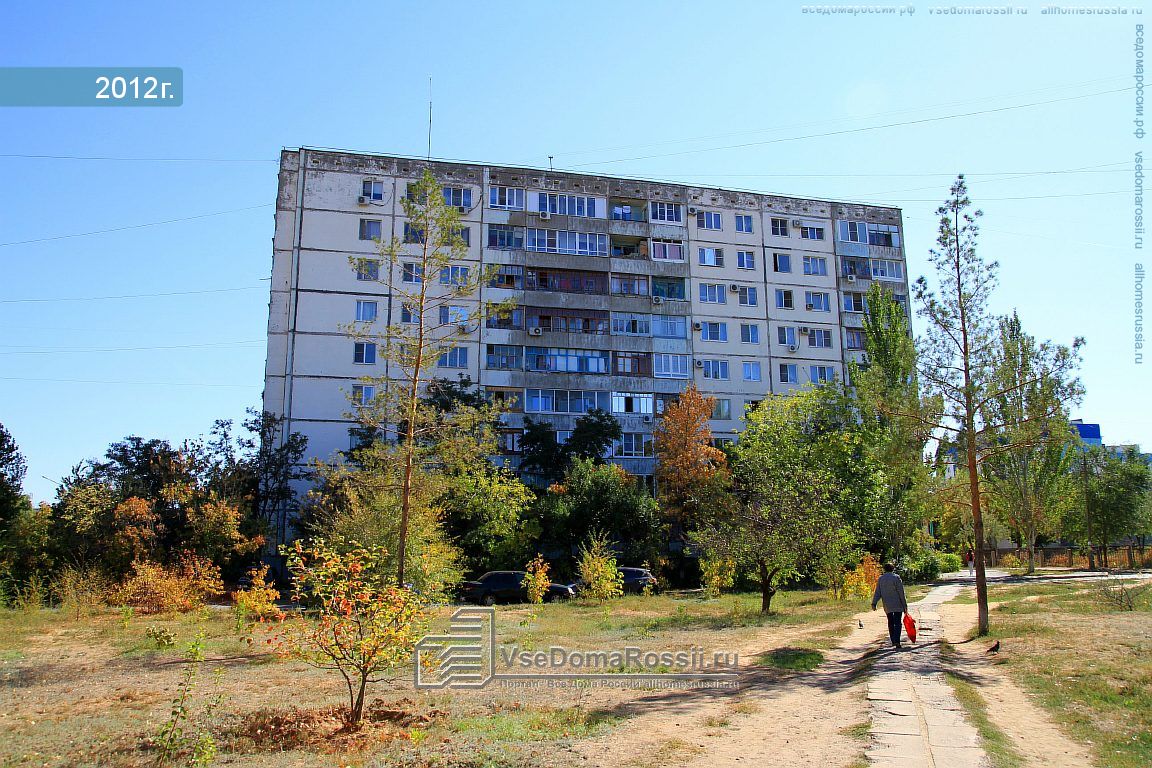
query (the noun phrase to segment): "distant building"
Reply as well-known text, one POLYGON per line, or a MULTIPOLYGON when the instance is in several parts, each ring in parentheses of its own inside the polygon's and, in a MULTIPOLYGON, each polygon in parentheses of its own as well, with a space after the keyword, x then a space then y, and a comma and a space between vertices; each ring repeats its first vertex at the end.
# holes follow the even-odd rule
POLYGON ((1095 446, 1103 446, 1102 438, 1101 427, 1099 423, 1086 423, 1079 419, 1071 420, 1071 424, 1077 431, 1080 438, 1085 444, 1095 446))

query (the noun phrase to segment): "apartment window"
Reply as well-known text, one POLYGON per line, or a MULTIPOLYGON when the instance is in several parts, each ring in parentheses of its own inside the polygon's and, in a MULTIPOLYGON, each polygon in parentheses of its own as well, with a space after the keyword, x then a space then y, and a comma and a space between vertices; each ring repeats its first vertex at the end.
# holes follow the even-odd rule
POLYGON ((518 389, 506 388, 489 387, 485 389, 485 395, 489 403, 507 412, 523 412, 523 390, 518 389))
POLYGON ((740 233, 752 233, 753 229, 752 216, 743 214, 735 214, 735 221, 736 231, 740 233))
POLYGON ((406 186, 406 198, 411 201, 420 205, 424 205, 426 202, 426 197, 423 193, 419 192, 419 185, 416 183, 408 183, 406 186))
POLYGON ((794 308, 793 293, 790 289, 776 289, 776 307, 779 309, 786 309, 790 310, 794 308))
POLYGON ((643 376, 652 376, 651 359, 651 354, 638 352, 614 352, 613 357, 614 363, 612 372, 618 375, 643 376))
POLYGON ((402 304, 401 307, 400 318, 400 322, 406 324, 415 323, 416 315, 408 304, 402 304))
POLYGON ((612 392, 612 412, 617 413, 651 415, 653 411, 653 395, 624 392, 612 392))
POLYGON ((860 350, 864 349, 864 335, 863 331, 857 330, 847 330, 845 337, 845 345, 848 350, 860 350))
POLYGON ((867 225, 867 241, 870 245, 888 247, 899 247, 900 242, 898 226, 890 225, 871 223, 867 225))
POLYGON ((701 303, 709 303, 726 304, 726 286, 722 284, 712 284, 700 283, 699 299, 701 303))
POLYGON ((755 254, 751 251, 737 251, 737 267, 740 269, 751 270, 755 269, 755 254))
POLYGON ((779 382, 789 384, 798 384, 798 373, 796 364, 779 364, 778 368, 779 382))
POLYGON ((612 328, 612 334, 616 335, 651 336, 651 316, 647 314, 613 312, 611 316, 612 328))
POLYGON ((813 365, 809 367, 809 379, 811 383, 825 383, 830 381, 834 378, 835 374, 833 367, 820 365, 813 365))
POLYGON ((756 287, 742 286, 738 290, 739 304, 742 306, 758 306, 758 293, 756 287))
POLYGON ((651 220, 655 222, 683 223, 683 210, 681 204, 658 202, 653 202, 650 204, 651 214, 651 220))
POLYGON ((509 225, 495 224, 488 224, 488 239, 487 243, 489 248, 507 250, 524 248, 524 228, 509 225))
POLYGON ((468 283, 469 275, 469 268, 465 266, 450 266, 441 268, 439 282, 443 285, 451 285, 455 287, 460 287, 464 286, 468 283))
POLYGON ((773 236, 785 237, 789 237, 788 221, 787 219, 779 218, 772 218, 770 222, 771 226, 771 232, 773 236))
POLYGON ((759 335, 759 326, 756 324, 741 324, 741 343, 758 344, 760 340, 759 335))
POLYGON ((651 433, 623 433, 615 451, 615 457, 649 457, 654 455, 653 446, 653 437, 651 433))
POLYGON ((705 266, 713 266, 720 267, 724 266, 723 250, 719 248, 705 248, 703 247, 699 249, 699 264, 705 266))
POLYGON ((883 280, 902 280, 904 276, 904 270, 903 263, 895 260, 881 259, 873 259, 871 269, 872 277, 883 280))
POLYGON ((572 430, 556 430, 555 435, 557 444, 562 445, 566 444, 572 436, 572 430))
POLYGON ((778 253, 773 253, 773 264, 774 272, 781 273, 791 273, 791 267, 790 254, 778 253))
POLYGON ((497 449, 503 454, 518 454, 521 450, 520 446, 523 430, 501 430, 497 432, 496 439, 497 449))
POLYGON ((577 373, 607 373, 609 366, 609 351, 556 348, 526 347, 526 370, 577 373))
POLYGON ((384 190, 384 185, 382 181, 366 180, 362 181, 362 195, 366 200, 375 201, 379 201, 383 200, 384 190))
POLYGON ((423 267, 415 263, 402 263, 402 282, 409 283, 419 284, 423 282, 423 267))
POLYGON ((808 346, 816 348, 832 348, 832 335, 830 330, 826 329, 810 329, 808 335, 808 346))
POLYGON ((746 361, 742 363, 742 376, 744 381, 755 382, 761 381, 761 363, 757 361, 746 361))
POLYGON ((705 341, 714 341, 727 342, 727 322, 703 322, 702 327, 701 339, 705 341))
POLYGON ((494 288, 500 288, 516 290, 523 290, 524 286, 524 267, 516 265, 499 265, 495 274, 490 282, 490 286, 494 288))
POLYGON ((686 300, 685 282, 683 278, 652 278, 652 295, 670 300, 686 300))
POLYGON ((687 320, 684 316, 666 315, 653 315, 651 325, 653 337, 666 338, 686 338, 687 334, 687 320))
POLYGON ((803 261, 803 275, 824 276, 828 275, 827 268, 827 260, 825 257, 811 256, 804 256, 803 261))
POLYGON ((376 344, 371 342, 354 342, 354 363, 358 364, 371 365, 376 363, 376 344))
POLYGON ((425 239, 425 231, 421 228, 415 226, 408 222, 404 222, 403 243, 424 243, 425 239))
POLYGON ((647 296, 649 292, 648 276, 624 275, 613 275, 610 282, 611 292, 617 295, 624 295, 647 296))
POLYGON ((380 241, 382 237, 382 221, 371 219, 359 219, 359 239, 367 241, 380 241))
POLYGON ((595 409, 608 410, 610 406, 610 393, 605 391, 575 390, 527 389, 526 394, 525 411, 532 413, 564 413, 583 414, 595 409))
POLYGON ((843 294, 843 307, 846 312, 852 312, 861 313, 866 310, 865 294, 857 292, 847 292, 843 294))
POLYGON ((524 310, 518 307, 502 311, 498 311, 490 304, 487 309, 486 313, 487 319, 486 323, 488 328, 511 330, 514 329, 520 329, 524 327, 524 310))
POLYGON ((655 353, 653 357, 653 369, 655 378, 664 378, 685 379, 689 378, 689 359, 687 355, 681 354, 655 353))
POLYGON ((669 261, 683 261, 683 245, 680 241, 660 240, 654 239, 651 243, 651 257, 654 260, 669 261))
POLYGON ((449 238, 442 244, 448 247, 455 247, 458 243, 466 246, 470 246, 470 227, 464 226, 455 229, 452 234, 453 238, 449 238))
POLYGON ((596 198, 549 193, 538 193, 538 211, 546 211, 553 214, 583 217, 596 217, 596 198))
POLYGON ((356 312, 355 316, 357 322, 373 322, 377 319, 378 309, 378 301, 356 300, 356 312))
POLYGON ((362 281, 379 281, 379 273, 380 261, 371 259, 358 259, 356 267, 356 279, 362 281))
POLYGON ((620 204, 611 206, 610 217, 612 220, 623 221, 632 221, 641 222, 646 220, 644 205, 620 204))
POLYGON ((823 292, 807 291, 805 294, 805 308, 811 311, 830 312, 830 305, 829 294, 823 292))
POLYGON ((785 326, 777 326, 779 344, 784 345, 793 346, 797 345, 797 331, 795 327, 785 326))
POLYGON ((468 188, 454 187, 446 187, 442 188, 445 205, 460 208, 467 209, 472 207, 472 190, 468 188))
POLYGON ((370 404, 375 398, 375 386, 371 385, 353 385, 351 389, 351 402, 356 407, 362 407, 370 404))
POLYGON ((470 319, 470 314, 467 308, 463 306, 453 305, 441 305, 439 308, 439 322, 442 324, 465 325, 469 323, 470 319))
POLYGON ((811 226, 801 226, 800 231, 801 239, 818 240, 824 240, 824 228, 811 226))
POLYGON ((839 234, 841 241, 859 243, 868 243, 867 226, 865 222, 849 221, 838 221, 839 234))
POLYGON ((726 420, 731 418, 731 400, 716 398, 714 402, 711 418, 715 420, 726 420))
POLYGON ((703 377, 707 379, 724 380, 729 379, 729 364, 727 360, 711 359, 702 360, 703 377))
POLYGON ((722 215, 718 212, 699 212, 697 215, 697 226, 699 229, 714 230, 722 230, 722 215))
POLYGON ((533 228, 527 228, 526 233, 526 249, 530 251, 579 255, 608 256, 608 238, 606 234, 587 233, 563 230, 552 230, 533 228))
POLYGON ((492 344, 486 344, 486 365, 487 369, 504 370, 521 370, 523 366, 523 349, 519 346, 492 344))
POLYGON ((495 209, 518 210, 524 210, 525 202, 525 190, 520 188, 495 186, 490 188, 489 193, 489 207, 495 209))
POLYGON ((438 367, 445 368, 466 368, 468 365, 468 347, 451 347, 442 353, 438 361, 438 367))

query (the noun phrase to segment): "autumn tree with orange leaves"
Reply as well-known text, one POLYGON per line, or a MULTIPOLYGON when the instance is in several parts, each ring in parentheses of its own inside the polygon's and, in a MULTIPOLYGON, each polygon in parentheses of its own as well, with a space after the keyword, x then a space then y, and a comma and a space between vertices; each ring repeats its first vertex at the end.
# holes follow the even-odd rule
POLYGON ((664 513, 683 529, 689 528, 702 510, 711 509, 718 504, 727 504, 730 479, 725 454, 713 445, 709 424, 715 399, 702 395, 691 383, 675 403, 667 407, 654 432, 655 450, 658 459, 656 473, 660 501, 664 513))

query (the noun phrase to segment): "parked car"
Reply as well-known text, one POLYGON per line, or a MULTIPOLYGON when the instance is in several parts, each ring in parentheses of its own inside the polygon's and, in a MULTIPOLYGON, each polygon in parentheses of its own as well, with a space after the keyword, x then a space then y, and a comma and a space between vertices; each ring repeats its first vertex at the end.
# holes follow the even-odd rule
MULTIPOLYGON (((527 589, 523 584, 526 575, 526 571, 492 571, 484 574, 475 580, 463 582, 461 586, 461 596, 464 601, 484 605, 493 605, 498 602, 527 602, 528 598, 527 589)), ((551 582, 543 599, 549 602, 573 597, 575 593, 571 586, 551 582)))
MULTIPOLYGON (((628 594, 641 594, 649 585, 654 592, 658 587, 658 581, 649 569, 632 567, 619 567, 619 571, 622 577, 623 593, 628 594)), ((575 593, 581 592, 585 586, 582 580, 578 579, 570 585, 575 593)))

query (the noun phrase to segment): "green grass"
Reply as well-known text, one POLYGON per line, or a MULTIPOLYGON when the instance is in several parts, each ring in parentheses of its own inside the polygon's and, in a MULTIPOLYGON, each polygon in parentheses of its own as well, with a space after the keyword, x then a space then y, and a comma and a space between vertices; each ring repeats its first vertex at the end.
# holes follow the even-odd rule
POLYGON ((449 726, 454 732, 501 742, 517 742, 550 741, 591 736, 611 726, 616 720, 601 712, 584 710, 578 707, 561 709, 529 709, 513 708, 477 716, 466 716, 453 719, 449 726))
POLYGON ((775 649, 758 657, 757 662, 761 665, 792 671, 811 671, 824 662, 824 654, 815 649, 796 647, 784 647, 775 649))
POLYGON ((975 686, 953 673, 946 671, 945 676, 978 732, 984 749, 994 768, 1023 768, 1026 764, 1023 757, 1014 747, 1009 737, 989 718, 986 704, 975 686))

